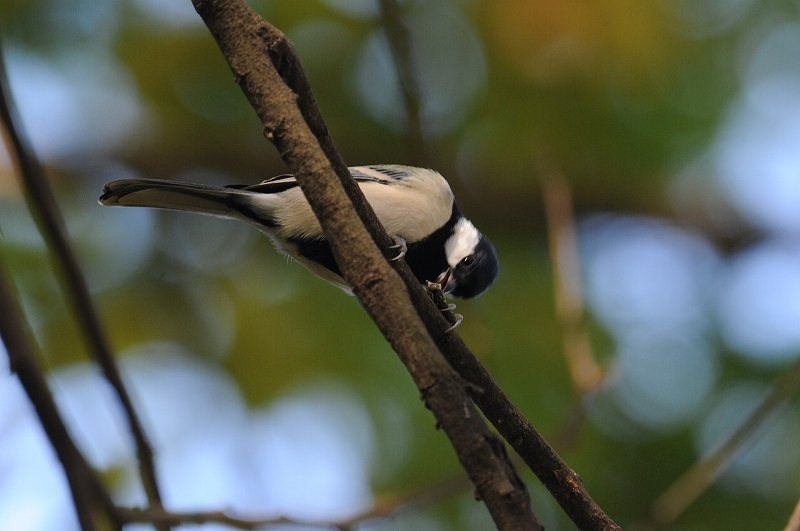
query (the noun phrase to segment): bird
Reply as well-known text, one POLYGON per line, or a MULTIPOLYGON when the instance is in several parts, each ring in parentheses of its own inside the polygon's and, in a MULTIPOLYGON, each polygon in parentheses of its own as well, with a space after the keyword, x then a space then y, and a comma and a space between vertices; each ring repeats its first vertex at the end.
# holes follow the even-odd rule
MULTIPOLYGON (((388 164, 350 167, 350 172, 389 235, 397 242, 398 258, 403 257, 420 283, 438 283, 447 295, 468 300, 482 294, 496 279, 499 269, 497 253, 492 243, 458 209, 451 187, 440 173, 430 169, 400 165, 388 164)), ((256 184, 243 184, 220 186, 179 181, 142 178, 116 180, 106 183, 98 203, 108 206, 143 207, 184 211, 239 220, 249 223, 267 235, 278 250, 294 259, 319 277, 351 294, 352 290, 343 277, 320 225, 293 175, 286 174, 273 177, 256 184)))

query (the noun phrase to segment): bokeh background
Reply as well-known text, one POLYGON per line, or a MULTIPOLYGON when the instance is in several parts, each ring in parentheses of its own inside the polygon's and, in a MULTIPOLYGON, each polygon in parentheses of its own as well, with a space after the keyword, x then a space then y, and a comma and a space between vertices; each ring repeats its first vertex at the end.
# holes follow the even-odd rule
MULTIPOLYGON (((528 417, 550 438, 572 431, 562 450, 600 504, 624 525, 648 521, 652 504, 679 475, 733 432, 800 355, 800 3, 796 0, 406 0, 407 18, 422 88, 423 120, 433 167, 448 177, 463 209, 497 244, 502 274, 487 295, 458 306, 467 319, 458 330, 528 417), (582 323, 599 364, 609 369, 597 393, 579 400, 570 377, 556 308, 541 185, 555 175, 565 178, 572 193, 587 319, 582 323), (585 419, 574 421, 577 402, 585 405, 585 419)), ((365 510, 384 495, 425 489, 460 473, 455 457, 398 360, 355 301, 274 252, 265 238, 242 224, 184 214, 97 206, 104 181, 134 176, 248 184, 285 171, 189 0, 6 0, 0 4, 0 28, 11 84, 31 138, 48 171, 92 291, 155 447, 167 505, 176 509, 228 508, 240 513, 334 520, 365 510)), ((257 1, 250 3, 295 42, 336 143, 350 165, 410 161, 402 102, 376 3, 371 0, 257 1)), ((0 150, 0 243, 45 356, 51 384, 75 436, 123 503, 141 502, 131 447, 113 395, 91 363, 61 293, 47 251, 25 206, 7 153, 0 150)), ((800 412, 793 401, 773 413, 720 480, 672 524, 670 529, 775 529, 783 525, 800 493, 800 412)), ((4 357, 0 358, 0 528, 40 530, 76 528, 65 480, 4 357)), ((370 525, 371 529, 490 529, 490 519, 467 491, 370 525)), ((537 514, 550 530, 574 528, 534 478, 526 474, 537 514)))

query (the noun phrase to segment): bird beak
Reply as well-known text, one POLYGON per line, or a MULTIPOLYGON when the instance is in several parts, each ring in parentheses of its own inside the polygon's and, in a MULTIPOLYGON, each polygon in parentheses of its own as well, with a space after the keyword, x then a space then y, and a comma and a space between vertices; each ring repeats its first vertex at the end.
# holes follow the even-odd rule
POLYGON ((456 286, 456 282, 455 278, 452 274, 452 268, 448 267, 445 271, 438 276, 436 280, 436 283, 442 286, 442 290, 445 294, 449 294, 456 286))

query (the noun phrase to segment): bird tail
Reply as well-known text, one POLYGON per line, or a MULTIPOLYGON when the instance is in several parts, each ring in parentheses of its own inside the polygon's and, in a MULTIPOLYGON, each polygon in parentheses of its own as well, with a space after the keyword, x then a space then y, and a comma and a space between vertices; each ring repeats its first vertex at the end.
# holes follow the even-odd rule
POLYGON ((218 186, 164 180, 146 179, 123 179, 107 183, 98 201, 105 206, 127 206, 148 207, 192 212, 230 218, 252 218, 246 197, 249 193, 240 190, 218 186))

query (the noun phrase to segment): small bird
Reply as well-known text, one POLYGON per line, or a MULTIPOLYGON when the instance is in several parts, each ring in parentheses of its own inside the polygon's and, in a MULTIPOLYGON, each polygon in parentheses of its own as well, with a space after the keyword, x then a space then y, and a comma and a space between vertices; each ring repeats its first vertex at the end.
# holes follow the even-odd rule
MULTIPOLYGON (((388 233, 397 242, 397 246, 420 283, 435 282, 441 284, 444 292, 460 298, 472 298, 478 296, 490 286, 498 274, 498 260, 494 247, 457 208, 452 191, 444 178, 434 170, 398 165, 374 165, 348 168, 388 233)), ((241 220, 253 224, 270 238, 278 250, 292 257, 318 276, 350 293, 351 289, 343 278, 320 226, 293 175, 279 175, 257 184, 220 186, 151 179, 124 179, 107 183, 99 200, 102 205, 148 207, 185 211, 241 220)))

